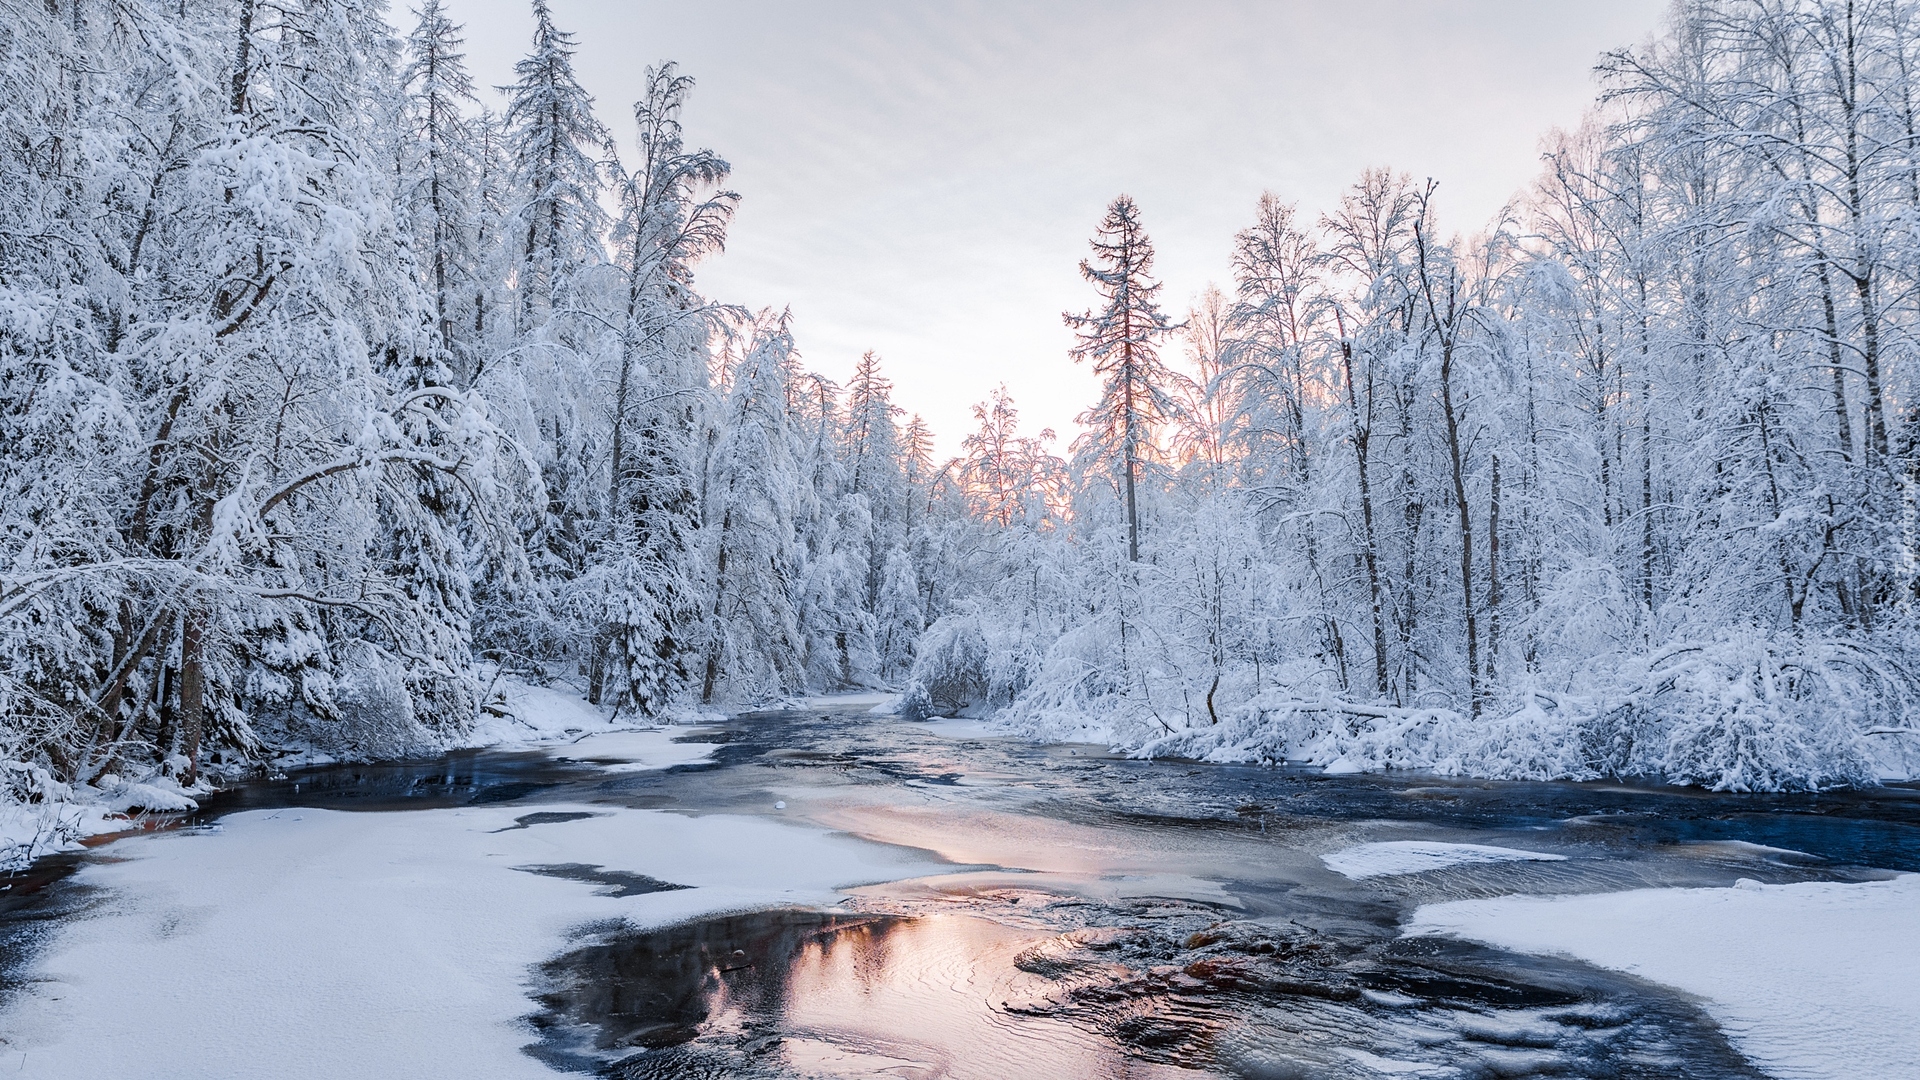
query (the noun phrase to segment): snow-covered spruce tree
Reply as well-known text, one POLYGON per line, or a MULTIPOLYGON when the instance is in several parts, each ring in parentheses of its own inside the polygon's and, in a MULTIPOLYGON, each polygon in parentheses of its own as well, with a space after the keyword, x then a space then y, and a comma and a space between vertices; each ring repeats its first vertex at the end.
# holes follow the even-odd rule
POLYGON ((1174 380, 1158 356, 1158 346, 1174 327, 1156 305, 1160 284, 1152 278, 1154 251, 1141 223, 1138 208, 1131 198, 1122 194, 1111 203, 1091 243, 1095 258, 1081 261, 1081 275, 1094 285, 1103 303, 1096 309, 1063 317, 1078 334, 1072 355, 1076 361, 1088 361, 1103 380, 1101 400, 1078 419, 1087 429, 1074 450, 1081 460, 1106 471, 1125 502, 1128 561, 1140 561, 1137 488, 1143 468, 1155 459, 1157 430, 1173 416, 1177 403, 1167 390, 1174 380))
POLYGON ((459 26, 453 23, 440 0, 425 0, 407 40, 408 62, 402 76, 407 93, 408 138, 403 141, 403 190, 414 249, 432 292, 436 331, 448 354, 448 363, 461 385, 470 385, 486 320, 479 308, 487 266, 480 245, 479 171, 484 167, 473 121, 462 113, 464 108, 477 105, 472 82, 466 69, 459 26))
POLYGON ((906 546, 900 545, 889 549, 884 563, 881 583, 875 606, 877 675, 884 684, 896 686, 906 682, 912 670, 916 645, 925 628, 925 614, 919 570, 906 546))
POLYGON ((499 175, 490 164, 481 190, 498 203, 499 217, 489 217, 505 278, 498 295, 503 309, 487 315, 494 323, 477 386, 501 407, 503 425, 536 461, 546 496, 541 505, 523 508, 520 518, 531 574, 527 590, 505 589, 482 627, 487 648, 504 656, 582 661, 591 651, 591 628, 566 609, 569 590, 590 565, 592 546, 605 531, 607 426, 602 420, 600 369, 611 342, 607 323, 618 324, 619 291, 603 248, 610 221, 600 201, 614 150, 572 68, 574 38, 556 26, 545 0, 536 0, 533 50, 517 64, 499 134, 499 175))
POLYGON ((572 35, 556 27, 547 0, 532 0, 536 26, 532 52, 515 65, 516 83, 507 88, 506 143, 514 171, 513 242, 516 255, 516 320, 523 333, 540 326, 564 307, 579 270, 603 261, 600 243, 608 223, 599 199, 605 185, 603 163, 614 157, 609 133, 593 113, 592 100, 579 84, 571 63, 577 47, 572 35))
POLYGON ((872 617, 865 607, 863 552, 873 524, 867 500, 852 496, 845 442, 846 421, 838 387, 824 376, 794 368, 789 382, 790 416, 796 437, 801 482, 796 529, 801 551, 800 571, 794 595, 806 684, 823 687, 863 685, 874 667, 872 617))
POLYGON ((863 500, 872 526, 866 530, 866 545, 862 555, 865 591, 864 606, 871 613, 877 608, 889 550, 904 543, 905 475, 898 418, 904 412, 892 402, 892 384, 881 372, 878 357, 870 350, 862 356, 847 390, 845 453, 848 476, 848 497, 863 500))

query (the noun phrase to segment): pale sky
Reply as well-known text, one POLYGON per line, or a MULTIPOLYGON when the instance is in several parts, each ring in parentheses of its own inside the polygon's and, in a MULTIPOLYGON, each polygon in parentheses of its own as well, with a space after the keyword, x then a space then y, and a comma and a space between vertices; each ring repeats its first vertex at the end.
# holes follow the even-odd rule
MULTIPOLYGON (((882 355, 900 406, 925 416, 949 454, 973 423, 968 407, 1004 381, 1029 432, 1052 426, 1067 440, 1096 387, 1070 359, 1061 311, 1087 309, 1095 297, 1076 269, 1107 202, 1123 191, 1136 199, 1157 252, 1165 308, 1178 319, 1209 281, 1228 287, 1231 235, 1250 222, 1259 193, 1270 189, 1314 220, 1368 166, 1383 165, 1441 182, 1436 201, 1447 229, 1474 233, 1537 174, 1540 139, 1550 128, 1576 126, 1594 96, 1591 67, 1603 50, 1642 43, 1656 27, 1667 0, 1293 0, 1165 3, 702 0, 552 0, 557 22, 579 38, 576 72, 628 149, 646 65, 671 58, 698 81, 684 118, 689 144, 711 147, 732 162, 742 203, 725 255, 701 267, 697 284, 708 297, 753 308, 789 306, 807 365, 843 381, 866 348, 882 355)), ((479 87, 507 84, 533 28, 526 0, 447 0, 452 17, 465 24, 469 66, 479 87)), ((396 0, 395 21, 410 23, 405 0, 396 0)))

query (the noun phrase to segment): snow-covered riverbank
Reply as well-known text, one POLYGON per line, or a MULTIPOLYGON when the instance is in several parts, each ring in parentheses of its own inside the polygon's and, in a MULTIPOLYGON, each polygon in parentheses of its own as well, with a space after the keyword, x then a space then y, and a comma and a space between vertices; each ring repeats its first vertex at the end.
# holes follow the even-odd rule
MULTIPOLYGON (((688 707, 677 710, 658 721, 647 721, 597 708, 568 691, 504 678, 496 686, 494 703, 463 736, 446 744, 420 747, 422 758, 460 749, 516 750, 575 745, 565 756, 627 768, 655 768, 700 761, 710 754, 712 746, 673 742, 684 726, 724 719, 718 711, 688 707)), ((160 773, 132 779, 109 774, 91 784, 61 785, 43 770, 30 775, 22 763, 4 763, 23 771, 11 787, 36 794, 34 802, 0 801, 0 872, 19 869, 42 855, 78 849, 91 840, 144 829, 151 815, 191 811, 217 787, 209 780, 187 789, 160 773)), ((335 763, 338 757, 297 745, 265 765, 272 771, 335 763)))
POLYGON ((1405 929, 1409 935, 1450 935, 1520 952, 1568 956, 1658 982, 1701 997, 1737 1047, 1770 1075, 1793 1080, 1885 1080, 1920 1077, 1914 1049, 1920 1013, 1920 874, 1879 882, 1766 885, 1748 880, 1733 888, 1634 890, 1583 896, 1516 896, 1458 901, 1421 907, 1405 929))

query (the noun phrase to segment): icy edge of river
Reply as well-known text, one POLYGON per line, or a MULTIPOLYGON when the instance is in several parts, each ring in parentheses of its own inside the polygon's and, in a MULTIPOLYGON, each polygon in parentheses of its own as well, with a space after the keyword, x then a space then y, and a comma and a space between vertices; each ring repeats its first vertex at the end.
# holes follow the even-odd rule
POLYGON ((88 864, 75 880, 98 891, 87 918, 62 923, 43 945, 23 988, 0 1014, 0 1070, 24 1077, 329 1078, 362 1074, 372 1061, 387 1075, 528 1078, 553 1075, 520 1049, 533 1041, 525 983, 530 968, 562 950, 580 928, 617 922, 649 927, 724 911, 835 904, 841 887, 920 876, 949 869, 919 855, 818 829, 757 818, 544 803, 534 815, 521 806, 369 814, 304 808, 229 814, 215 828, 137 837, 115 845, 115 861, 88 864), (606 887, 612 879, 655 881, 683 888, 636 892, 606 887))
MULTIPOLYGON (((422 756, 431 758, 452 750, 552 748, 561 756, 599 763, 620 772, 665 768, 710 760, 714 745, 674 742, 690 726, 725 721, 725 714, 710 708, 683 705, 656 719, 644 720, 601 709, 564 690, 502 678, 493 691, 503 710, 484 712, 472 730, 454 742, 422 749, 422 756)), ((197 798, 213 793, 215 785, 205 780, 191 789, 162 774, 131 778, 107 774, 92 784, 60 785, 43 771, 28 785, 42 795, 31 804, 0 798, 0 873, 19 871, 41 856, 80 849, 88 840, 142 829, 145 813, 173 813, 198 809, 197 798)), ((334 763, 337 758, 308 748, 292 747, 271 762, 279 769, 334 763)))
POLYGON ((1403 927, 1407 936, 1445 935, 1535 955, 1563 955, 1679 989, 1700 998, 1740 1051, 1782 1080, 1842 1080, 1870 1076, 1888 1080, 1920 1077, 1912 1043, 1920 1015, 1920 873, 1875 882, 1766 885, 1746 880, 1731 888, 1644 889, 1584 896, 1513 896, 1423 905, 1403 927))

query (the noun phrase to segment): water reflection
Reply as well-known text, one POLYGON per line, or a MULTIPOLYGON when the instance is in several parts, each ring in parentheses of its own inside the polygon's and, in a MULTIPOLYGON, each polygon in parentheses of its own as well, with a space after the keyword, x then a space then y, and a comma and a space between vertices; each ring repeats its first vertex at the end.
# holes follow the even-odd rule
POLYGON ((1064 1018, 1043 1017, 1032 1010, 1058 989, 1050 978, 1022 970, 1015 960, 1045 936, 966 916, 901 917, 780 910, 720 917, 652 931, 609 933, 544 966, 537 1057, 564 1068, 606 1069, 626 1080, 696 1076, 874 1075, 1000 1080, 1028 1077, 1152 1077, 1186 1074, 1130 1057, 1124 1048, 1064 1018))
POLYGON ((1021 925, 951 912, 864 915, 788 910, 733 915, 644 932, 612 927, 544 967, 537 1056, 556 1066, 639 1080, 673 1077, 887 1077, 965 1080, 1076 1077, 1356 1077, 1392 1073, 1458 1077, 1551 1075, 1595 1078, 1756 1077, 1691 1003, 1633 980, 1550 961, 1524 963, 1463 943, 1438 940, 1347 942, 1281 921, 1232 919, 1205 905, 1162 900, 1091 909, 1083 900, 1029 893, 1021 925))

